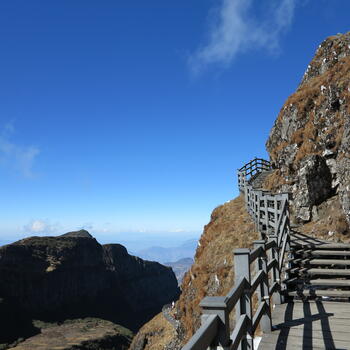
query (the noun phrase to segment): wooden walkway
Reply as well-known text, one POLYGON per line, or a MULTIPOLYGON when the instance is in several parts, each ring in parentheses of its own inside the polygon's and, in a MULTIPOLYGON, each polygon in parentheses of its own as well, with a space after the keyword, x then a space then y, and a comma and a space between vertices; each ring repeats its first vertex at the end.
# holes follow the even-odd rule
POLYGON ((334 349, 341 350, 350 349, 350 303, 346 302, 320 301, 298 301, 277 305, 273 311, 272 318, 274 329, 270 334, 264 334, 259 346, 258 350, 270 350, 274 349, 278 350, 315 349, 334 349))

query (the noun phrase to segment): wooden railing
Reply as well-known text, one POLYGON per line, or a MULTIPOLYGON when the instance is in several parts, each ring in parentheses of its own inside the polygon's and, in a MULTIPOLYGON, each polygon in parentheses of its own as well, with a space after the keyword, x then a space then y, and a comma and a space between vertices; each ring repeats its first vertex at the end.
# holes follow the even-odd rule
POLYGON ((246 249, 236 249, 234 252, 235 282, 234 286, 225 297, 205 297, 200 304, 202 308, 202 325, 182 350, 203 350, 208 348, 215 349, 219 347, 223 347, 228 350, 240 349, 253 349, 253 342, 254 334, 259 324, 263 332, 271 332, 272 327, 270 302, 271 296, 275 304, 282 302, 280 292, 277 242, 275 238, 271 238, 267 243, 265 240, 254 241, 254 250, 246 249), (234 327, 230 322, 230 314, 235 308, 236 316, 236 321, 234 327), (253 315, 253 296, 255 292, 258 296, 258 304, 253 315), (254 264, 256 273, 252 273, 252 264, 254 264))
POLYGON ((279 262, 280 268, 282 268, 286 250, 289 246, 290 221, 289 220, 289 193, 280 193, 274 194, 269 191, 257 189, 253 189, 253 180, 264 171, 271 169, 270 162, 255 158, 246 165, 238 170, 238 182, 240 191, 244 194, 246 207, 256 225, 256 229, 261 233, 261 239, 267 239, 271 236, 276 236, 279 252, 279 262), (250 169, 250 173, 253 171, 254 175, 246 175, 246 169, 250 169))
POLYGON ((270 162, 266 160, 259 158, 255 158, 249 162, 238 170, 238 184, 240 191, 243 191, 246 184, 251 181, 258 176, 261 172, 270 170, 272 168, 270 162))
POLYGON ((200 304, 202 308, 202 325, 182 350, 198 350, 223 348, 227 350, 240 349, 253 349, 253 342, 254 334, 259 324, 263 332, 267 333, 271 331, 272 324, 270 303, 279 304, 284 301, 283 292, 284 286, 281 280, 284 258, 289 242, 289 218, 288 193, 272 194, 268 191, 254 190, 251 183, 260 173, 271 169, 270 163, 265 160, 256 158, 238 170, 238 183, 240 191, 244 193, 247 208, 259 231, 262 239, 254 242, 254 249, 236 249, 234 252, 235 284, 226 296, 220 297, 205 297, 200 304), (253 315, 253 293, 258 293, 258 304, 253 315), (236 309, 235 326, 231 325, 229 314, 236 309), (253 277, 251 266, 254 262, 256 272, 253 277))

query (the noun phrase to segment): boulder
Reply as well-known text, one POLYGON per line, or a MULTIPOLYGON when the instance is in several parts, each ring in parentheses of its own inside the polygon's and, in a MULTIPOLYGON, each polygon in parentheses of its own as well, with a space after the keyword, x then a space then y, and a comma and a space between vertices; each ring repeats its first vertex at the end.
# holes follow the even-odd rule
POLYGON ((332 193, 332 174, 324 158, 318 155, 311 155, 305 157, 300 164, 300 168, 298 172, 298 178, 297 182, 298 184, 294 199, 294 205, 296 209, 296 213, 297 219, 304 221, 310 220, 312 206, 318 205, 330 197, 332 193))

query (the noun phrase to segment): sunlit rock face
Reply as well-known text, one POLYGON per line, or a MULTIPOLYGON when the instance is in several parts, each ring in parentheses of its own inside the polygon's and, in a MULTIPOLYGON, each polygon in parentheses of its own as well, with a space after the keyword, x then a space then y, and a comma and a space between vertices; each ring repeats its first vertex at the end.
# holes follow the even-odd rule
POLYGON ((266 146, 272 161, 277 169, 269 180, 269 187, 277 191, 288 191, 292 193, 293 220, 304 222, 312 220, 312 208, 318 205, 333 196, 337 195, 345 216, 350 224, 350 169, 349 165, 350 153, 350 32, 343 35, 339 34, 327 39, 319 46, 314 57, 308 67, 296 92, 289 97, 280 112, 271 130, 266 146))
POLYGON ((101 245, 86 231, 79 231, 56 237, 31 237, 0 248, 0 297, 34 318, 55 320, 79 317, 99 317, 113 321, 135 330, 161 310, 163 305, 177 299, 179 294, 179 290, 176 278, 171 269, 155 262, 145 261, 137 257, 129 255, 124 247, 118 244, 101 245))

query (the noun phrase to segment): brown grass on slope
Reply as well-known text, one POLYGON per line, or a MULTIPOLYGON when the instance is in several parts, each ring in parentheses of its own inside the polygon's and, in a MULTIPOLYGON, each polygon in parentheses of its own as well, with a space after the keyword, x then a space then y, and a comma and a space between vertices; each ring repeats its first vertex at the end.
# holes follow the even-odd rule
POLYGON ((204 296, 223 296, 232 288, 234 280, 233 265, 233 250, 237 248, 251 248, 253 240, 260 239, 252 221, 246 210, 243 197, 238 197, 218 207, 212 213, 210 223, 205 226, 197 249, 194 263, 183 279, 182 288, 182 293, 179 300, 176 304, 177 316, 181 323, 185 333, 180 342, 174 342, 176 335, 161 313, 143 327, 136 336, 129 350, 156 350, 165 349, 164 345, 172 341, 179 346, 168 347, 177 350, 181 344, 185 344, 188 340, 199 327, 201 311, 198 305, 204 296))
POLYGON ((195 262, 189 272, 185 275, 182 285, 182 293, 177 304, 181 319, 182 324, 185 329, 185 340, 189 339, 200 325, 200 319, 201 311, 198 305, 201 300, 204 296, 222 296, 226 294, 233 285, 234 274, 233 273, 233 250, 237 248, 252 247, 252 242, 259 238, 254 225, 249 215, 246 210, 243 197, 239 197, 216 208, 212 213, 210 223, 205 226, 203 235, 201 237, 196 253, 195 262))

